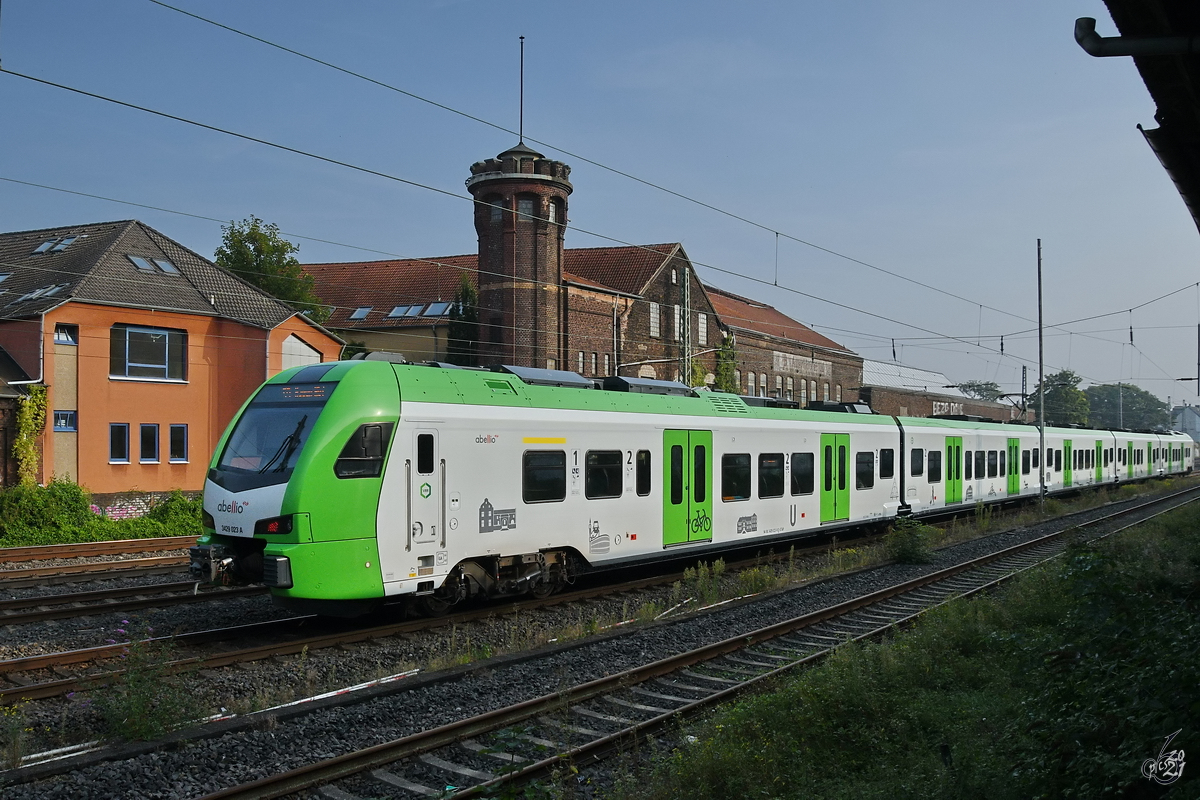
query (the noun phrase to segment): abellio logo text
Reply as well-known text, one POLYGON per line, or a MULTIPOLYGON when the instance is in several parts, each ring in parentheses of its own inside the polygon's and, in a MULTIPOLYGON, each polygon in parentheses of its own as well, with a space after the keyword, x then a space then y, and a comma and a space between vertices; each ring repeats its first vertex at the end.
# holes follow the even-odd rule
POLYGON ((485 444, 496 444, 499 436, 490 434, 478 435, 474 443, 485 444))
POLYGON ((238 514, 242 513, 249 504, 248 502, 230 501, 220 501, 217 506, 216 510, 220 513, 233 513, 238 514))

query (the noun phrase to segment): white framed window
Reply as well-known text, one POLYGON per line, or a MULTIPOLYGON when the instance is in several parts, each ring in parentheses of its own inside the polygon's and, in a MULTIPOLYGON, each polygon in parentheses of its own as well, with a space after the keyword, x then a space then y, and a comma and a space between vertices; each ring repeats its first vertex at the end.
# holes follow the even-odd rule
POLYGON ((841 402, 842 398, 842 389, 841 385, 836 385, 836 402, 841 402))
POLYGON ((747 396, 754 396, 756 392, 756 374, 752 372, 747 372, 747 396))
POLYGON ((142 423, 140 427, 139 436, 139 459, 141 463, 159 463, 159 425, 142 423))
POLYGON ((702 346, 706 346, 708 342, 707 337, 707 315, 703 313, 698 313, 698 344, 702 346))
POLYGON ((674 341, 681 341, 683 338, 683 325, 684 321, 681 315, 679 305, 673 305, 674 319, 674 341))
POLYGON ((524 221, 532 220, 534 213, 533 198, 518 198, 517 205, 518 219, 524 221))
POLYGON ((187 332, 181 330, 150 328, 118 324, 112 327, 110 333, 110 377, 154 379, 180 381, 187 381, 187 332))
POLYGON ((55 325, 54 334, 54 344, 78 345, 78 325, 60 323, 55 325))
POLYGON ((649 307, 649 336, 652 338, 660 338, 661 333, 660 328, 660 307, 658 303, 654 302, 650 302, 649 307))
POLYGON ((129 423, 111 423, 110 428, 110 450, 109 463, 129 463, 129 423))
POLYGON ((823 402, 829 402, 830 398, 830 387, 829 383, 825 382, 823 384, 823 402))
POLYGON ((171 424, 169 431, 169 459, 171 463, 188 463, 188 424, 171 424))
POLYGON ((759 389, 759 396, 767 396, 768 389, 767 376, 765 373, 760 374, 759 389))
POLYGON ((611 375, 610 360, 610 354, 606 353, 603 358, 604 371, 604 375, 607 376, 611 375))
POLYGON ((789 376, 786 380, 786 399, 790 401, 794 400, 794 379, 789 376))
POLYGON ((782 376, 776 374, 775 379, 775 398, 782 398, 783 386, 783 381, 782 376))
POLYGON ((577 372, 582 375, 584 372, 584 362, 585 356, 584 351, 578 351, 577 368, 577 372))
POLYGON ((591 372, 592 377, 597 375, 597 370, 598 354, 592 351, 590 364, 591 372))
POLYGON ((738 387, 740 392, 741 382, 741 374, 740 370, 734 370, 735 382, 738 387))

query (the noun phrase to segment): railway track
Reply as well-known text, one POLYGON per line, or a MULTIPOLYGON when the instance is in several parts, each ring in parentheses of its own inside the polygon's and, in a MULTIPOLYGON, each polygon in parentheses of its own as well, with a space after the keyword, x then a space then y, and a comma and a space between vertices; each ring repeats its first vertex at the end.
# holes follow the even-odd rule
POLYGON ((194 580, 84 592, 76 592, 0 601, 0 625, 11 625, 162 607, 266 594, 268 590, 262 586, 200 588, 194 580))
POLYGON ((1067 531, 1083 532, 1125 518, 1138 518, 1124 527, 1091 537, 1099 539, 1196 500, 1200 490, 1193 488, 937 571, 827 608, 550 694, 402 738, 209 794, 203 800, 242 800, 279 797, 319 786, 326 797, 354 798, 399 792, 404 796, 475 798, 543 776, 556 768, 591 764, 676 720, 731 699, 789 671, 815 663, 843 644, 881 635, 950 600, 984 591, 1058 555, 1067 547, 1067 531))
POLYGON ((34 586, 168 574, 186 570, 189 558, 179 555, 151 556, 138 558, 84 562, 77 560, 117 555, 143 554, 185 549, 195 543, 196 537, 188 536, 39 546, 0 548, 0 565, 50 561, 71 560, 71 563, 58 563, 50 565, 0 569, 0 590, 26 588, 34 586))

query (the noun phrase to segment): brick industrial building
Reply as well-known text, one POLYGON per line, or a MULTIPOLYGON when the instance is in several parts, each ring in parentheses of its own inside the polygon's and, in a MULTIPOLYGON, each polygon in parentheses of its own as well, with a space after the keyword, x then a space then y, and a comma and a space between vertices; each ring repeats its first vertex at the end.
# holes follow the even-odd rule
POLYGON ((682 244, 564 249, 562 244, 571 185, 569 167, 519 144, 497 156, 472 165, 467 187, 475 198, 474 223, 478 239, 478 253, 437 258, 304 265, 315 277, 318 296, 335 307, 329 327, 373 350, 399 352, 412 361, 443 361, 447 359, 450 303, 464 278, 477 288, 479 314, 478 363, 571 369, 585 376, 623 375, 688 380, 696 362, 710 384, 713 380, 717 351, 727 333, 735 338, 739 387, 748 394, 806 401, 813 399, 856 399, 853 389, 861 384, 861 357, 769 306, 702 284, 682 244))

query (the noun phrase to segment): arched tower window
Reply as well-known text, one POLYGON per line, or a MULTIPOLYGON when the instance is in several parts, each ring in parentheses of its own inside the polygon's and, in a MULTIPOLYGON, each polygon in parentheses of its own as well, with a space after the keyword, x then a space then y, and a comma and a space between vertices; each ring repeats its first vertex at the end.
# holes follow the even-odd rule
POLYGON ((490 195, 485 198, 484 202, 489 205, 489 220, 493 223, 498 223, 502 220, 503 212, 503 198, 499 195, 490 195))
POLYGON ((534 198, 525 196, 517 199, 518 221, 531 221, 534 217, 534 198))

